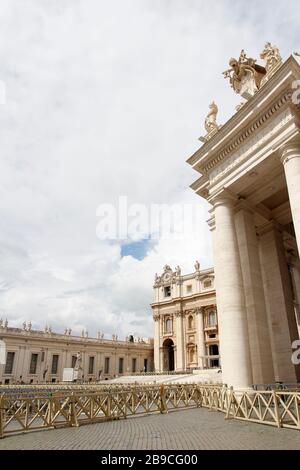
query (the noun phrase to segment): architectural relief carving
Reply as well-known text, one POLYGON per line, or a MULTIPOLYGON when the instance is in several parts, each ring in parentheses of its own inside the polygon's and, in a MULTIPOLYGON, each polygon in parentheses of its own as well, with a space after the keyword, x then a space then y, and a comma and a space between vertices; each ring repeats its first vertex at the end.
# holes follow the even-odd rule
POLYGON ((228 78, 231 86, 237 94, 248 100, 250 98, 260 89, 262 80, 267 72, 265 68, 257 64, 255 59, 248 58, 244 50, 242 50, 239 59, 237 60, 233 58, 229 60, 230 69, 226 70, 223 74, 226 79, 228 78))

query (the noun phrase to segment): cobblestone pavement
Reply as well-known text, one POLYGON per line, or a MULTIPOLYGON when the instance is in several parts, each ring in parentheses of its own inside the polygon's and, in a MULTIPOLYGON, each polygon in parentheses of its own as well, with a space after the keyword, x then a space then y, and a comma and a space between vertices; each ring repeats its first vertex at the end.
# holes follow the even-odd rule
POLYGON ((300 449, 300 432, 295 430, 279 429, 268 426, 224 419, 224 414, 216 412, 211 412, 205 409, 191 409, 183 411, 173 412, 166 415, 151 415, 124 420, 87 425, 77 428, 68 428, 43 431, 8 437, 0 441, 0 450, 21 449, 45 449, 70 450, 75 449, 131 450, 143 449, 147 450, 172 449, 186 450, 243 449, 300 449))

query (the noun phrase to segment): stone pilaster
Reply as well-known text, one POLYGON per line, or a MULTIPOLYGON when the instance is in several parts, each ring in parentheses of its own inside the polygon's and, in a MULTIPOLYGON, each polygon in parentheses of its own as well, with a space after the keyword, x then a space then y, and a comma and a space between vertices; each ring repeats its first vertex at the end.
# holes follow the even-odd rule
POLYGON ((160 353, 159 349, 160 345, 160 317, 157 313, 153 316, 154 322, 154 367, 156 372, 160 372, 160 353))
POLYGON ((181 371, 185 369, 184 343, 183 321, 183 317, 182 312, 178 311, 175 313, 176 329, 176 360, 177 370, 181 371))
POLYGON ((204 320, 203 318, 204 312, 203 308, 199 308, 196 312, 196 318, 197 340, 197 355, 198 367, 199 367, 203 369, 204 367, 205 345, 204 324, 204 320))

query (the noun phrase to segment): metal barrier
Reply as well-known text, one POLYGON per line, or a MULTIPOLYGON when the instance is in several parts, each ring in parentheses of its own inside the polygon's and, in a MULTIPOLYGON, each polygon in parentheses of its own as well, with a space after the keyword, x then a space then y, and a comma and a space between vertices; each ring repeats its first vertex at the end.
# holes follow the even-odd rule
POLYGON ((236 393, 225 386, 192 384, 173 385, 140 385, 105 387, 92 387, 79 388, 72 387, 72 391, 66 388, 50 393, 48 389, 42 389, 27 393, 5 393, 0 396, 0 438, 14 434, 46 429, 75 426, 145 414, 156 413, 166 413, 170 411, 196 407, 202 407, 225 413, 226 419, 235 419, 295 429, 300 429, 300 391, 248 391, 236 393))

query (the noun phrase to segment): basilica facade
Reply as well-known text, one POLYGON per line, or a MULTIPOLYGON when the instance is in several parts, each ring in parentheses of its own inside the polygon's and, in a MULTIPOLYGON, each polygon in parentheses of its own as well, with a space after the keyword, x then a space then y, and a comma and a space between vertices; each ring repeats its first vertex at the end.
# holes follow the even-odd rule
POLYGON ((156 275, 154 286, 154 301, 151 305, 155 324, 154 339, 154 364, 156 372, 177 371, 184 371, 198 369, 216 368, 220 366, 218 323, 218 317, 217 313, 214 274, 214 269, 200 270, 200 264, 196 261, 194 273, 182 275, 180 266, 172 270, 170 266, 165 266, 163 272, 160 276, 156 275))

